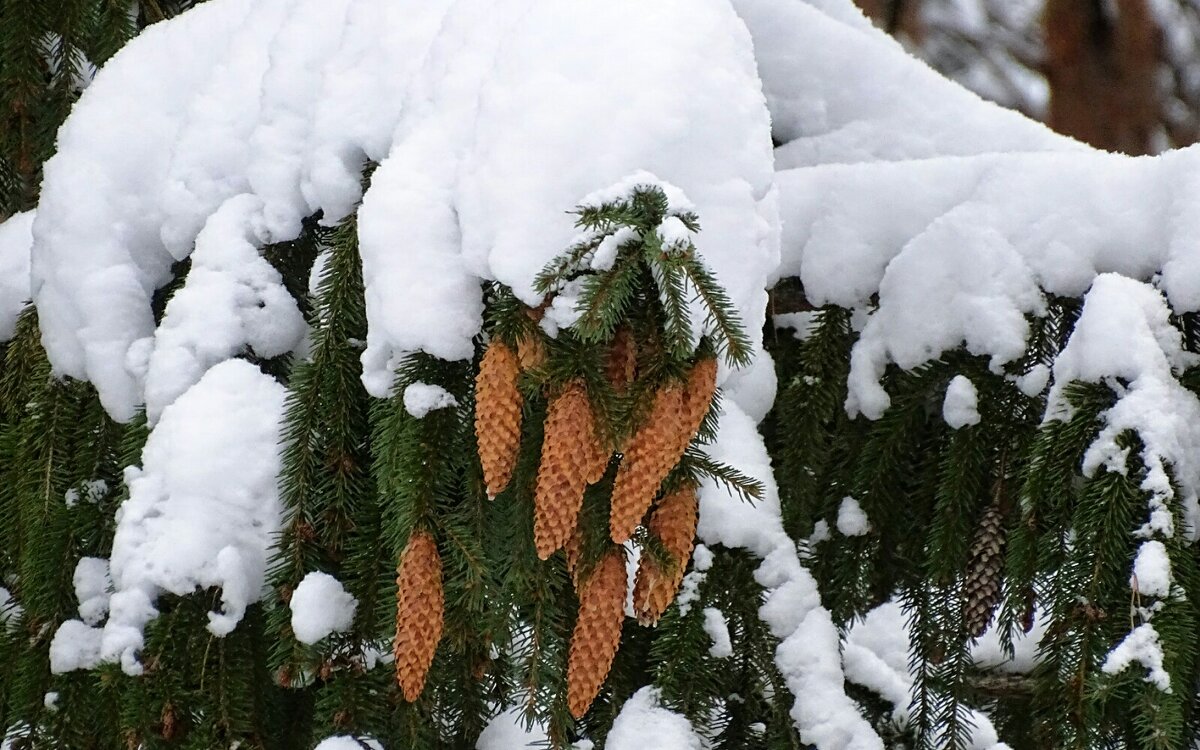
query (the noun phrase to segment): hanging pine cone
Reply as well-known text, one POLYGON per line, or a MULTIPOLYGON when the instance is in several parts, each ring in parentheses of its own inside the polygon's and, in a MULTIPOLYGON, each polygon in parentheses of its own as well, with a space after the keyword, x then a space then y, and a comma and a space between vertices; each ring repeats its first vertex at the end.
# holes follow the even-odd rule
POLYGON ((612 494, 610 525, 611 539, 617 543, 623 543, 629 539, 652 502, 663 480, 678 461, 687 443, 681 439, 685 429, 682 419, 684 390, 677 384, 670 384, 659 390, 646 421, 630 440, 616 478, 612 494))
POLYGON ((697 362, 690 371, 685 388, 683 421, 684 429, 681 433, 681 437, 687 436, 681 454, 698 431, 712 403, 716 388, 718 365, 716 358, 706 358, 697 362))
POLYGON ((636 343, 630 330, 623 327, 617 331, 610 346, 605 365, 606 376, 608 381, 618 393, 623 393, 633 381, 636 375, 637 355, 636 343))
POLYGON ((517 353, 520 369, 525 371, 537 368, 544 364, 546 357, 545 345, 540 335, 535 332, 525 336, 518 342, 517 353))
POLYGON ((517 385, 520 369, 518 356, 511 348, 499 341, 492 341, 482 359, 476 381, 476 407, 475 426, 479 453, 488 494, 493 497, 504 490, 511 479, 516 462, 520 444, 523 399, 517 385))
POLYGON ((620 642, 627 586, 624 556, 619 550, 610 550, 603 557, 584 585, 580 595, 580 609, 571 641, 568 668, 568 705, 573 717, 581 718, 590 706, 607 677, 620 642))
POLYGON ((653 625, 659 620, 674 599, 681 583, 693 549, 698 519, 698 505, 695 486, 690 484, 661 499, 651 517, 647 528, 661 543, 664 549, 671 557, 674 564, 668 567, 644 552, 639 563, 633 597, 634 611, 640 624, 653 625))
POLYGON ((973 638, 979 637, 988 627, 1001 597, 1002 574, 1004 565, 1003 553, 1005 542, 1004 515, 998 500, 989 505, 980 521, 972 543, 970 560, 967 567, 963 590, 964 623, 968 634, 973 638))
POLYGON ((444 603, 442 581, 442 566, 434 539, 428 532, 416 531, 411 536, 401 557, 397 578, 397 607, 394 649, 396 675, 406 701, 415 701, 421 693, 442 633, 444 603))
POLYGON ((582 552, 582 539, 578 526, 563 546, 565 557, 567 570, 572 579, 574 587, 578 591, 580 586, 579 573, 579 563, 582 552))
POLYGON ((564 545, 573 533, 587 484, 600 480, 609 457, 597 437, 592 410, 582 382, 576 380, 550 402, 547 414, 535 498, 535 543, 539 557, 544 560, 564 545))

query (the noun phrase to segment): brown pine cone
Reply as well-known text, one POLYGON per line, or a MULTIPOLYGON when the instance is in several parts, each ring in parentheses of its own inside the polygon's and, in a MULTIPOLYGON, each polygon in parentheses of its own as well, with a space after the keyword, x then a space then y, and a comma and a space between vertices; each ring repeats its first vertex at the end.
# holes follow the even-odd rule
POLYGON ((608 456, 597 437, 592 410, 582 381, 576 380, 550 402, 546 418, 541 458, 535 495, 535 542, 539 557, 544 560, 564 545, 573 533, 587 484, 600 480, 603 475, 608 456))
POLYGON ((479 453, 488 494, 493 497, 505 489, 512 477, 520 446, 523 398, 517 386, 520 369, 518 357, 510 347, 497 340, 490 344, 482 359, 476 379, 476 405, 475 426, 479 453))
POLYGON ((680 438, 685 428, 682 421, 684 389, 679 385, 672 383, 660 389, 645 423, 631 438, 615 480, 612 496, 610 522, 611 539, 618 544, 628 541, 652 502, 664 478, 678 462, 687 443, 680 438))
POLYGON ((695 486, 690 484, 662 499, 654 510, 647 528, 660 542, 673 560, 668 567, 644 552, 640 560, 634 589, 633 606, 639 623, 646 626, 656 624, 674 599, 692 553, 698 520, 698 504, 695 486))
POLYGON ((521 370, 530 370, 541 366, 546 361, 546 352, 545 345, 540 335, 535 332, 525 336, 518 342, 517 355, 521 370))
POLYGON ((630 330, 624 326, 617 331, 611 344, 605 366, 606 376, 609 382, 618 393, 624 392, 636 377, 637 355, 636 343, 630 330))
POLYGON ((567 570, 572 579, 574 587, 578 591, 580 585, 579 574, 579 563, 582 552, 582 538, 577 526, 575 530, 568 539, 563 548, 565 554, 567 570))
POLYGON ((685 450, 698 431, 711 406, 716 389, 718 366, 716 358, 706 358, 697 362, 690 371, 685 388, 683 422, 684 427, 680 438, 686 436, 686 441, 682 449, 685 450))
POLYGON ((1003 575, 1006 534, 1003 524, 1004 515, 998 502, 993 502, 985 511, 977 529, 971 547, 971 556, 967 568, 963 588, 963 613, 966 630, 971 637, 976 638, 983 634, 990 623, 1001 596, 1001 587, 1003 575))
POLYGON ((442 582, 442 566, 434 538, 426 531, 415 531, 409 539, 398 566, 396 630, 394 645, 395 665, 397 680, 407 701, 415 701, 421 693, 442 634, 444 601, 442 582))
POLYGON ((568 666, 568 705, 573 716, 580 719, 590 706, 607 677, 620 643, 627 584, 624 557, 620 551, 614 549, 606 553, 585 583, 580 594, 580 609, 571 641, 568 666))

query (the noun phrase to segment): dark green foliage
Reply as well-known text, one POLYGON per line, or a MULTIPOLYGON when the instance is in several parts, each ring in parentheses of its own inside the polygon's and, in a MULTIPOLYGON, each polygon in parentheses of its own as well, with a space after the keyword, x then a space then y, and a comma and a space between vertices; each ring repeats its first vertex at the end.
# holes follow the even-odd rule
MULTIPOLYGON (((914 696, 907 729, 917 747, 965 747, 971 730, 967 708, 983 709, 1012 747, 1190 748, 1197 735, 1192 688, 1199 678, 1194 635, 1196 556, 1192 545, 1179 532, 1165 539, 1177 596, 1157 602, 1130 594, 1130 572, 1142 539, 1133 533, 1147 521, 1151 507, 1139 435, 1129 431, 1118 439, 1128 454, 1124 474, 1101 467, 1085 472, 1084 457, 1105 423, 1105 413, 1122 394, 1123 384, 1065 384, 1069 414, 1044 420, 1046 392, 1026 396, 1013 378, 1050 364, 1067 342, 1081 308, 1078 300, 1055 298, 1044 317, 1031 319, 1027 355, 1000 374, 959 350, 912 372, 891 368, 883 380, 892 406, 874 423, 844 412, 849 353, 855 339, 848 311, 832 308, 815 311, 798 341, 783 330, 766 332, 780 375, 780 394, 764 429, 774 458, 789 532, 803 540, 820 524, 829 538, 812 546, 813 565, 827 607, 844 626, 885 600, 898 599, 909 618, 914 696), (1010 654, 1014 635, 1031 627, 1036 613, 1048 622, 1034 674, 1008 678, 975 665, 965 615, 972 540, 989 505, 1003 513, 1003 599, 992 620, 1010 654), (1132 629, 1149 620, 1156 629, 1173 690, 1165 693, 1149 682, 1139 662, 1111 676, 1100 669, 1109 653, 1132 629), (941 405, 951 376, 967 375, 978 390, 979 424, 951 430, 942 422, 941 405), (858 501, 873 525, 865 536, 845 536, 835 531, 838 508, 847 495, 858 501)), ((1170 509, 1177 531, 1187 525, 1177 491, 1170 509)), ((884 737, 894 730, 889 712, 879 711, 873 720, 884 737)), ((1195 392, 1200 384, 1194 370, 1180 375, 1180 382, 1195 392)), ((1188 342, 1193 340, 1186 315, 1178 320, 1188 342)), ((871 699, 863 697, 865 710, 872 716, 871 699)))

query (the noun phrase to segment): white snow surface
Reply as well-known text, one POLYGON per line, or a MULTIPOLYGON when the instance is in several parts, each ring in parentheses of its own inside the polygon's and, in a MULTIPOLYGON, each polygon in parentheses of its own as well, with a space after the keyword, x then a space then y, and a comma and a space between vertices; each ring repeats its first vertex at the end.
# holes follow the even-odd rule
POLYGON ((1116 390, 1120 400, 1103 414, 1104 427, 1084 456, 1083 471, 1088 477, 1101 468, 1125 474, 1128 452, 1117 444, 1117 437, 1127 430, 1135 430, 1143 443, 1141 458, 1147 473, 1140 486, 1149 496, 1149 518, 1136 535, 1148 538, 1156 534, 1170 538, 1176 531, 1172 512, 1177 501, 1183 511, 1185 538, 1196 540, 1200 523, 1200 452, 1200 400, 1175 377, 1198 358, 1184 350, 1181 332, 1170 323, 1171 312, 1161 292, 1148 284, 1112 273, 1098 277, 1085 298, 1083 309, 1070 338, 1054 365, 1055 385, 1051 388, 1048 418, 1063 418, 1071 412, 1062 395, 1062 387, 1072 380, 1105 383, 1116 390), (1169 470, 1180 488, 1178 499, 1169 470))
POLYGON ((870 531, 871 525, 868 517, 858 501, 850 495, 843 498, 839 506, 836 522, 837 529, 843 536, 863 536, 870 531))
POLYGON ((440 409, 457 406, 457 400, 445 389, 440 386, 417 382, 407 386, 403 394, 403 402, 407 413, 418 419, 425 417, 429 412, 440 409))
POLYGON ((305 575, 293 592, 289 605, 291 612, 291 625, 298 642, 311 645, 336 632, 346 632, 352 625, 358 601, 345 590, 339 580, 326 573, 315 571, 305 575))
POLYGON ((1164 668, 1164 656, 1156 629, 1149 623, 1143 623, 1131 631, 1108 655, 1102 667, 1103 673, 1111 675, 1118 674, 1136 662, 1146 670, 1145 680, 1164 692, 1168 693, 1172 692, 1169 675, 1164 668))
POLYGON ((1133 573, 1130 583, 1131 589, 1139 595, 1150 596, 1165 599, 1171 594, 1172 575, 1170 561, 1164 544, 1156 539, 1142 543, 1134 560, 1133 573))
POLYGON ((662 706, 659 693, 654 687, 643 687, 625 702, 613 724, 605 746, 611 750, 703 750, 704 745, 687 718, 662 706))
POLYGON ((100 71, 59 133, 58 152, 46 165, 41 205, 33 229, 33 296, 42 311, 43 340, 57 373, 93 381, 110 413, 125 421, 143 401, 155 415, 209 367, 244 346, 287 352, 301 330, 265 264, 246 261, 261 245, 295 238, 303 218, 321 210, 327 224, 340 220, 362 200, 359 223, 369 322, 364 379, 373 395, 387 395, 397 358, 417 349, 448 359, 468 358, 481 323, 480 281, 491 278, 510 285, 527 304, 538 304, 532 279, 575 235, 570 210, 588 194, 643 169, 685 190, 704 222, 697 248, 724 284, 755 338, 763 324, 766 279, 777 263, 777 225, 769 119, 748 33, 727 0, 589 0, 542 4, 531 0, 214 0, 136 37, 100 71), (157 334, 149 304, 154 290, 168 280, 172 262, 205 252, 213 273, 195 283, 219 288, 206 309, 180 301, 157 334), (359 171, 367 159, 381 163, 363 196, 359 171), (223 264, 220 252, 243 259, 234 270, 223 264), (123 137, 129 121, 139 122, 139 138, 123 137), (255 313, 262 301, 279 309, 255 313))
POLYGON ((89 626, 96 626, 108 615, 109 599, 112 583, 109 571, 108 559, 89 557, 82 557, 77 564, 73 576, 74 589, 79 606, 78 610, 81 620, 89 626))
POLYGON ((476 750, 522 750, 526 748, 538 748, 546 746, 547 736, 545 729, 537 725, 527 728, 520 707, 514 707, 495 716, 484 729, 477 742, 476 750))
POLYGON ((383 745, 376 740, 366 737, 357 737, 346 735, 336 735, 322 740, 313 750, 384 750, 383 745))
POLYGON ((727 658, 733 655, 733 648, 727 622, 723 614, 718 608, 708 607, 703 610, 704 619, 703 628, 712 641, 709 652, 714 658, 727 658))
POLYGON ((221 588, 221 611, 209 613, 209 630, 218 637, 228 634, 239 623, 248 605, 258 600, 263 586, 269 547, 279 527, 280 507, 277 479, 280 463, 280 429, 285 397, 284 388, 247 361, 231 360, 215 366, 166 410, 143 450, 141 467, 127 467, 125 477, 130 497, 119 507, 110 565, 113 592, 109 600, 109 617, 102 629, 92 629, 80 621, 66 621, 55 636, 59 658, 52 657, 52 669, 57 672, 90 667, 101 661, 119 661, 126 674, 141 674, 140 652, 145 624, 158 615, 153 603, 162 591, 182 596, 213 585, 221 588))
MULTIPOLYGON (((893 716, 902 725, 907 722, 913 695, 914 678, 909 669, 910 645, 908 623, 900 604, 892 601, 873 609, 851 626, 844 647, 844 660, 847 679, 871 690, 894 706, 893 716)), ((1000 742, 995 728, 984 714, 970 709, 967 718, 972 727, 967 748, 971 750, 1012 750, 1004 743, 1000 742)))
POLYGON ((18 315, 30 298, 30 259, 32 243, 32 227, 37 212, 30 211, 17 214, 0 223, 0 343, 8 341, 13 335, 18 315))
POLYGON ((943 418, 947 425, 956 430, 979 423, 981 418, 978 409, 978 394, 974 385, 966 376, 958 375, 953 378, 948 385, 943 404, 943 418))
MULTIPOLYGON (((716 442, 706 449, 715 460, 732 465, 764 483, 764 496, 752 504, 743 501, 708 479, 701 485, 698 535, 703 544, 745 548, 763 560, 754 577, 768 594, 759 614, 779 641, 774 660, 795 700, 791 713, 803 741, 824 750, 882 750, 884 744, 845 691, 838 630, 829 612, 822 607, 815 579, 801 563, 797 548, 783 528, 778 494, 765 445, 754 420, 738 407, 738 393, 723 401, 716 442)), ((687 579, 680 598, 689 592, 687 579)))

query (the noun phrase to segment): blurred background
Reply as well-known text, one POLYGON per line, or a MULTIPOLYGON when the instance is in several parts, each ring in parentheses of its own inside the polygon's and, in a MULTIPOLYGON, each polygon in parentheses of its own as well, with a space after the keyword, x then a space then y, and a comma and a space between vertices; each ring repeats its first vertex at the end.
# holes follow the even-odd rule
POLYGON ((1200 141, 1200 0, 855 0, 874 22, 939 71, 986 98, 1043 121, 1056 130, 1100 148, 1132 154, 1150 154, 1200 141))

